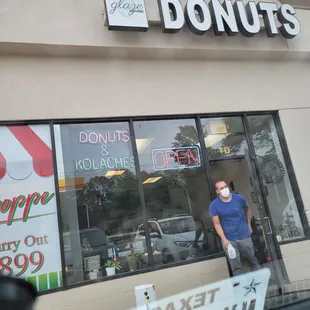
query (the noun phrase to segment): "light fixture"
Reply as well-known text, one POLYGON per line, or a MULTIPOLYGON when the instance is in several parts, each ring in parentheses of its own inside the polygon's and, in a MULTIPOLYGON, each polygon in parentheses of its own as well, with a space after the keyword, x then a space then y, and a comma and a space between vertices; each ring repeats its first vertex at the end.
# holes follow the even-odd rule
POLYGON ((136 139, 137 150, 139 154, 144 152, 149 146, 152 142, 152 140, 147 138, 142 138, 144 139, 136 139))
POLYGON ((110 170, 112 171, 107 171, 107 173, 105 175, 106 177, 117 176, 121 175, 127 170, 110 170))
POLYGON ((60 179, 58 181, 59 190, 62 191, 73 189, 82 189, 84 186, 84 177, 78 177, 74 178, 70 178, 60 179))
MULTIPOLYGON (((213 135, 211 134, 204 138, 206 148, 209 148, 215 145, 222 140, 228 136, 230 134, 222 135, 224 134, 213 135)), ((200 148, 200 143, 198 143, 197 144, 200 148)))
POLYGON ((218 120, 210 121, 208 125, 208 129, 209 133, 213 135, 222 134, 227 134, 227 127, 225 121, 220 119, 218 120))
POLYGON ((161 179, 163 177, 151 177, 147 179, 142 183, 145 184, 149 184, 154 183, 161 179))
POLYGON ((208 123, 208 136, 204 138, 206 148, 209 148, 215 145, 228 136, 229 134, 227 131, 227 127, 225 121, 221 119, 216 119, 218 120, 210 120, 208 123))
POLYGON ((209 135, 204 139, 206 147, 207 148, 211 147, 215 145, 222 140, 228 136, 228 134, 215 134, 217 135, 212 134, 210 135, 209 135))

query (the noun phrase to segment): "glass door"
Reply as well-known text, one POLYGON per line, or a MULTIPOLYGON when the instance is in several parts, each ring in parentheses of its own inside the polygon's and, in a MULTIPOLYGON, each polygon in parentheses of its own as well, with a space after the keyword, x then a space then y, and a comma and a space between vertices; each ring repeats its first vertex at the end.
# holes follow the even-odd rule
MULTIPOLYGON (((206 156, 208 160, 211 178, 212 183, 222 180, 226 182, 230 188, 231 192, 240 194, 245 197, 252 212, 252 223, 253 233, 252 238, 258 260, 263 267, 268 267, 271 269, 272 277, 271 283, 280 288, 285 281, 284 273, 281 266, 279 249, 275 235, 271 216, 268 210, 268 203, 265 196, 268 194, 268 189, 260 175, 260 172, 257 166, 255 151, 253 145, 252 135, 249 132, 248 124, 240 117, 223 117, 221 118, 209 118, 201 119, 202 130, 204 137, 204 144, 206 156)), ((261 143, 263 146, 265 137, 261 136, 261 143)))
POLYGON ((246 121, 250 141, 253 148, 252 150, 257 164, 258 171, 261 181, 261 185, 264 190, 263 192, 270 216, 270 219, 274 226, 273 234, 278 242, 294 240, 305 236, 304 228, 299 212, 303 207, 299 205, 301 201, 296 199, 292 188, 289 174, 285 163, 284 156, 277 133, 273 115, 256 115, 254 116, 247 116, 246 121))
POLYGON ((296 199, 294 194, 289 175, 284 158, 273 115, 255 115, 244 118, 250 149, 248 157, 248 161, 252 168, 253 173, 255 198, 258 202, 261 213, 261 222, 267 243, 270 264, 277 275, 279 288, 289 281, 280 252, 279 242, 295 240, 305 236, 304 230, 308 227, 302 222, 299 211, 303 209, 301 201, 296 199))
POLYGON ((271 272, 270 285, 276 285, 280 289, 285 283, 285 277, 283 273, 282 263, 279 254, 279 250, 273 236, 273 226, 270 219, 269 215, 268 210, 264 201, 263 193, 261 189, 261 184, 259 176, 257 172, 255 161, 255 155, 250 153, 250 152, 247 148, 245 151, 245 156, 249 171, 250 175, 250 182, 253 190, 251 194, 252 201, 256 204, 259 217, 252 221, 253 235, 252 237, 254 245, 258 241, 258 243, 261 243, 260 238, 264 239, 263 240, 263 246, 261 246, 260 251, 259 255, 264 255, 263 263, 261 260, 262 267, 266 267, 270 269, 271 272), (257 238, 258 240, 254 240, 257 238))

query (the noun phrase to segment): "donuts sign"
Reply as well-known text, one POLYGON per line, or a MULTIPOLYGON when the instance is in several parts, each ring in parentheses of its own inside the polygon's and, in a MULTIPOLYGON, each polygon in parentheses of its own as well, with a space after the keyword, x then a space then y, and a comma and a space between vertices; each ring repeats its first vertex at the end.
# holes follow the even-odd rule
MULTIPOLYGON (((246 37, 254 37, 264 28, 268 37, 271 38, 279 34, 287 39, 291 39, 300 34, 301 27, 294 8, 288 4, 279 5, 274 2, 255 1, 231 0, 211 0, 207 1, 203 0, 189 0, 185 1, 175 0, 157 0, 162 29, 164 33, 175 33, 181 30, 185 24, 194 35, 203 35, 208 32, 213 31, 216 36, 220 36, 225 33, 229 36, 234 36, 239 33, 246 37)), ((107 21, 109 30, 128 30, 147 31, 148 27, 148 23, 144 0, 105 0, 107 21)))

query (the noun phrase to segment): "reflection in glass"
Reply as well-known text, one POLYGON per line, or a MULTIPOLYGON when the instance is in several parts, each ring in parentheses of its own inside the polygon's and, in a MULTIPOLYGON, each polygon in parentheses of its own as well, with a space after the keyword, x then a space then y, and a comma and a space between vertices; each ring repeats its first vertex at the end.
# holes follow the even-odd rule
POLYGON ((246 141, 242 121, 240 117, 227 117, 225 118, 219 118, 201 119, 202 128, 204 136, 204 139, 208 154, 208 159, 220 159, 218 158, 228 159, 235 156, 243 155, 245 154, 244 150, 246 147, 246 141))
POLYGON ((273 118, 270 114, 265 116, 252 116, 248 117, 249 124, 255 150, 259 164, 260 171, 263 178, 267 200, 274 225, 276 230, 277 238, 280 241, 303 237, 304 233, 298 210, 292 189, 284 159, 273 118))
MULTIPOLYGON (((144 121, 134 123, 135 133, 146 204, 149 218, 149 224, 148 229, 150 233, 153 252, 153 257, 155 264, 160 264, 180 261, 211 254, 218 253, 221 248, 208 213, 210 201, 209 190, 201 160, 201 154, 198 136, 194 119, 184 120, 144 121)), ((145 240, 144 232, 146 228, 141 224, 134 239, 138 243, 145 240)))
POLYGON ((135 166, 132 151, 128 123, 107 123, 105 124, 82 124, 60 125, 55 126, 55 136, 63 227, 63 237, 65 253, 65 260, 69 283, 79 282, 113 274, 127 272, 146 267, 148 263, 145 241, 138 245, 132 242, 142 221, 142 217, 135 173, 135 166))

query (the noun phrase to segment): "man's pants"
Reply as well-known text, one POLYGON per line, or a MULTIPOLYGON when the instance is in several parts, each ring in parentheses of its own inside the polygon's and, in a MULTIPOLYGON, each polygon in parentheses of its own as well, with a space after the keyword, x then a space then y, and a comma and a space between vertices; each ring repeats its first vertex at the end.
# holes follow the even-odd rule
POLYGON ((234 248, 236 252, 236 258, 234 259, 230 259, 228 255, 227 249, 225 246, 224 249, 230 264, 232 271, 234 277, 243 273, 242 268, 241 261, 241 257, 245 259, 249 265, 251 271, 254 271, 260 269, 255 255, 253 243, 251 237, 245 239, 234 241, 230 241, 231 244, 234 248))

